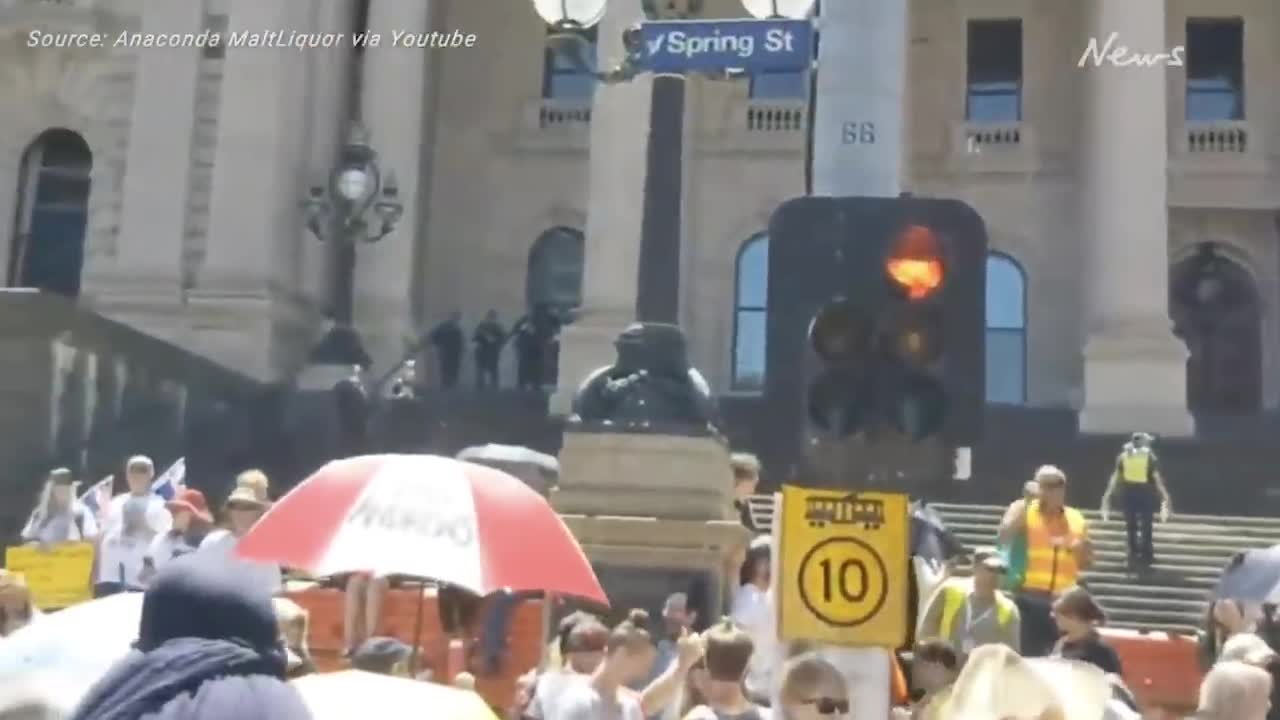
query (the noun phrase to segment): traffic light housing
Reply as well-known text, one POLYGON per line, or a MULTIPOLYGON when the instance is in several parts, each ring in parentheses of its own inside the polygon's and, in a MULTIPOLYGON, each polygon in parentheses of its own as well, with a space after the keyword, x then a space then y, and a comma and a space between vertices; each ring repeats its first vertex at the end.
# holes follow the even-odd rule
POLYGON ((766 403, 776 423, 788 418, 801 423, 809 440, 859 438, 865 443, 892 442, 907 446, 928 442, 970 446, 980 437, 985 395, 985 278, 987 239, 982 219, 970 206, 955 200, 923 198, 805 197, 786 202, 776 210, 770 223, 766 403))

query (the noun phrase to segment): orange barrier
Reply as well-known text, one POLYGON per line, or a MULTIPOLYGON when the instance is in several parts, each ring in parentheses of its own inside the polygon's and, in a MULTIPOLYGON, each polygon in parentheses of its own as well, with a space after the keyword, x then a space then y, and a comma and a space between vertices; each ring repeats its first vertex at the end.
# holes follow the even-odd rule
POLYGON ((1193 637, 1163 632, 1145 632, 1104 628, 1100 634, 1116 651, 1120 658, 1124 673, 1124 679, 1144 710, 1165 710, 1181 713, 1193 712, 1198 704, 1198 693, 1203 674, 1200 667, 1197 642, 1193 637))
MULTIPOLYGON (((457 667, 457 659, 450 663, 449 640, 442 631, 434 591, 429 588, 420 600, 417 589, 390 589, 385 597, 378 635, 394 637, 412 645, 418 609, 422 609, 421 632, 417 639, 420 654, 419 671, 429 669, 438 682, 448 682, 459 670, 466 670, 476 676, 478 693, 495 707, 505 708, 513 701, 517 678, 540 664, 543 645, 543 615, 541 600, 526 600, 517 605, 509 622, 505 655, 497 673, 486 673, 480 653, 481 624, 490 601, 485 601, 473 627, 468 628, 463 642, 466 657, 464 667, 457 667)), ((340 590, 312 587, 287 593, 288 597, 308 611, 310 618, 309 644, 314 660, 321 673, 345 668, 342 658, 344 630, 344 594, 340 590)))

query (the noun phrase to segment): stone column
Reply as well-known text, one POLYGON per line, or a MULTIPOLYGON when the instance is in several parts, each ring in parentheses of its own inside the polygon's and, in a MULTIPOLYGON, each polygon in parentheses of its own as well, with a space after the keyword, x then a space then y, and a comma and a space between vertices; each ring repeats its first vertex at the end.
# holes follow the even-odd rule
MULTIPOLYGON (((565 415, 570 409, 573 394, 590 371, 615 361, 613 343, 620 331, 635 319, 639 260, 642 235, 647 152, 647 129, 652 97, 652 78, 644 74, 626 83, 597 86, 593 100, 589 142, 583 305, 578 320, 562 331, 557 390, 551 401, 551 412, 565 415)), ((644 20, 639 2, 611 2, 598 29, 598 55, 602 68, 626 56, 621 37, 625 29, 644 20)))
POLYGON ((362 72, 362 117, 384 173, 394 172, 405 211, 394 231, 378 243, 357 248, 356 324, 378 371, 399 361, 405 349, 403 341, 417 333, 410 308, 417 246, 425 220, 420 213, 420 189, 426 178, 423 141, 427 113, 426 101, 429 56, 438 50, 392 45, 392 32, 426 33, 431 30, 431 1, 371 0, 367 29, 382 36, 380 46, 365 48, 362 72))
POLYGON ((858 195, 894 197, 901 191, 907 36, 907 3, 881 0, 842 0, 823 3, 816 87, 813 159, 813 193, 831 196, 858 195), (864 68, 855 73, 851 68, 864 68))
MULTIPOLYGON (((325 184, 338 158, 338 149, 346 140, 350 119, 355 114, 350 93, 353 77, 359 70, 353 66, 353 45, 347 42, 332 48, 307 52, 312 92, 309 111, 312 125, 309 147, 304 168, 309 184, 325 184)), ((320 242, 304 229, 301 290, 320 307, 327 305, 329 276, 328 263, 330 245, 320 242)), ((316 32, 352 33, 356 4, 351 0, 320 0, 316 4, 317 21, 316 32)))
MULTIPOLYGON (((272 377, 278 362, 286 358, 274 356, 274 329, 283 318, 273 304, 294 289, 279 287, 297 263, 302 230, 300 205, 305 193, 301 156, 308 135, 306 63, 309 52, 290 48, 227 47, 218 121, 206 254, 195 290, 190 295, 193 312, 205 316, 197 343, 203 353, 257 377, 272 377)), ((269 3, 258 0, 231 0, 229 31, 259 33, 266 29, 309 30, 311 16, 307 5, 300 3, 269 3)))
MULTIPOLYGON (((124 296, 149 304, 175 305, 180 301, 183 268, 182 264, 189 209, 189 193, 201 48, 190 46, 136 50, 136 79, 116 258, 106 301, 109 306, 124 296)), ((197 33, 203 29, 204 14, 200 3, 175 3, 168 0, 144 0, 141 29, 144 34, 197 33)))
MULTIPOLYGON (((1086 231, 1083 295, 1088 305, 1084 362, 1084 405, 1079 416, 1081 431, 1091 433, 1125 433, 1141 430, 1176 436, 1193 433, 1193 421, 1186 407, 1185 345, 1173 335, 1168 308, 1168 226, 1166 81, 1164 65, 1144 67, 1087 64, 1088 128, 1084 142, 1089 163, 1084 188, 1086 231)), ((1166 49, 1165 0, 1094 0, 1092 34, 1102 42, 1115 32, 1118 41, 1136 52, 1155 53, 1166 49)))

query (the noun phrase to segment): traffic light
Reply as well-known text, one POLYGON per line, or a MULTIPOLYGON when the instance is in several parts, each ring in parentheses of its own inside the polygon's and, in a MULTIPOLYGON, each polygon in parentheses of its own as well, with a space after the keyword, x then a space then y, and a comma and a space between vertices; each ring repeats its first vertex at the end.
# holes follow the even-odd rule
POLYGON ((985 280, 987 241, 983 222, 976 212, 960 201, 922 198, 804 197, 779 206, 770 223, 766 401, 776 422, 788 417, 804 423, 807 436, 834 441, 855 437, 873 445, 890 439, 907 446, 936 440, 967 446, 980 436, 984 400, 985 280))

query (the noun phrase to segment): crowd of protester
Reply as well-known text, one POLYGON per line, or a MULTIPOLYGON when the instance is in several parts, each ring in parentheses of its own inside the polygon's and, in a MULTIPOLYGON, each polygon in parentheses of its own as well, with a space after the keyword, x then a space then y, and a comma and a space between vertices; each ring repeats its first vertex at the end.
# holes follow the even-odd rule
MULTIPOLYGON (((58 706, 57 692, 43 693, 35 681, 14 697, 0 695, 0 718, 83 718, 89 720, 310 717, 286 681, 318 671, 310 648, 310 619, 306 610, 281 595, 282 569, 237 558, 234 545, 271 504, 269 481, 260 471, 243 472, 215 518, 201 492, 184 488, 165 501, 152 491, 155 473, 150 460, 139 455, 126 463, 127 492, 103 504, 99 513, 81 501, 69 471, 51 472, 22 537, 43 548, 70 541, 93 541, 101 547, 94 587, 99 597, 131 589, 145 592, 136 649, 88 691, 74 711, 58 706)), ((1102 692, 1097 707, 1101 720, 1142 718, 1133 693, 1125 685, 1121 658, 1101 631, 1107 616, 1078 577, 1093 559, 1087 524, 1066 502, 1066 476, 1046 465, 1009 509, 994 547, 974 550, 968 577, 946 577, 922 599, 912 648, 895 656, 892 683, 880 691, 893 698, 889 720, 988 717, 992 720, 1072 720, 1091 692, 1102 692)), ((861 688, 823 646, 778 639, 771 539, 758 535, 731 557, 737 582, 725 615, 706 624, 701 605, 687 591, 669 595, 655 623, 644 610, 631 610, 617 623, 581 610, 562 618, 542 664, 519 679, 512 702, 493 710, 508 720, 866 720, 858 710, 861 688)), ((1223 600, 1213 606, 1197 717, 1206 720, 1265 720, 1271 709, 1278 655, 1267 641, 1277 623, 1260 610, 1223 600)), ((357 670, 420 680, 433 680, 431 670, 418 671, 415 649, 401 639, 376 635, 382 595, 397 578, 354 576, 338 582, 347 592, 345 661, 357 670)), ((21 577, 0 570, 0 639, 41 618, 21 577)), ((755 490, 760 464, 748 455, 733 456, 736 504, 743 523, 756 531, 744 498, 755 490)), ((439 609, 446 634, 463 626, 448 587, 439 589, 439 609)), ((476 676, 465 670, 439 680, 467 690, 476 688, 476 676)))

